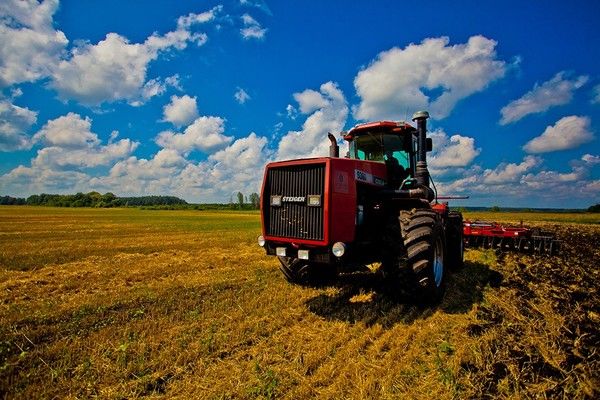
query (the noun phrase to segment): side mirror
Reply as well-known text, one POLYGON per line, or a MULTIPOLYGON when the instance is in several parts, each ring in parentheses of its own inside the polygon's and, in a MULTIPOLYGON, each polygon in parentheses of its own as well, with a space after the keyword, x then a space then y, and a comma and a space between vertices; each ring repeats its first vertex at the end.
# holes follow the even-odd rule
POLYGON ((426 150, 427 152, 431 152, 433 147, 432 142, 432 138, 426 138, 426 150))

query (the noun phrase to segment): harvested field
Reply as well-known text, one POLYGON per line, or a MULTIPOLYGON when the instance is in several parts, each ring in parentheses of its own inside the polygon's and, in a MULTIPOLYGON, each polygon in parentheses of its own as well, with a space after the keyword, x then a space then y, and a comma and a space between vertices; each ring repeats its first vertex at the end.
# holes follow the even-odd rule
POLYGON ((555 231, 564 242, 560 256, 535 258, 529 255, 496 253, 491 250, 468 250, 465 267, 450 276, 447 294, 438 308, 419 308, 399 292, 378 280, 347 277, 336 287, 304 288, 288 285, 278 271, 276 259, 264 255, 255 240, 260 228, 257 212, 149 211, 133 209, 65 209, 22 207, 0 207, 0 398, 109 398, 168 397, 221 399, 234 398, 415 398, 419 399, 508 398, 596 398, 600 395, 599 308, 600 219, 592 214, 546 215, 473 214, 465 217, 518 221, 522 219, 555 231))

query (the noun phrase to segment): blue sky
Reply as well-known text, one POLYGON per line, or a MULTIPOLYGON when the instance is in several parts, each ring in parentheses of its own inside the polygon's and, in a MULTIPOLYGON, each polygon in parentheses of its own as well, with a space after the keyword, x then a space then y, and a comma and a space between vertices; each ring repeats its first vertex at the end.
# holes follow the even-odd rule
POLYGON ((192 202, 227 202, 233 192, 258 193, 264 165, 267 161, 327 154, 326 133, 346 130, 360 122, 382 119, 403 120, 422 108, 431 111, 430 130, 435 148, 428 161, 440 194, 471 196, 453 204, 540 207, 585 207, 600 202, 600 46, 600 29, 594 21, 600 13, 600 3, 593 1, 499 2, 322 1, 318 2, 241 0, 233 1, 0 1, 0 195, 25 196, 36 193, 69 193, 94 190, 122 195, 173 194, 192 202))

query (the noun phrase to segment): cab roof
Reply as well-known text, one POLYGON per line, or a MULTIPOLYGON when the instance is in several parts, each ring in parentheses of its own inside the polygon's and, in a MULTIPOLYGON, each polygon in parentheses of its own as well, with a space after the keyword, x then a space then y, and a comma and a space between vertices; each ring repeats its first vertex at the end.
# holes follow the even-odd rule
POLYGON ((404 121, 375 121, 377 122, 372 122, 360 124, 355 125, 352 129, 343 135, 344 139, 349 141, 353 140, 355 136, 360 135, 366 132, 371 132, 384 131, 401 134, 408 132, 412 133, 417 131, 413 126, 404 121))

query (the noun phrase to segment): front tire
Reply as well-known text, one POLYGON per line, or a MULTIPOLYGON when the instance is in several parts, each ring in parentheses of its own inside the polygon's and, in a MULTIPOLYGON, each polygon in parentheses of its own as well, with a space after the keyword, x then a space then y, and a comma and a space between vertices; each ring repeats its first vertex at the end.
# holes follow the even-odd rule
POLYGON ((423 303, 430 304, 439 302, 443 296, 445 290, 446 258, 446 244, 443 226, 438 214, 431 210, 423 209, 401 210, 399 218, 388 227, 386 234, 384 265, 385 271, 398 273, 405 268, 410 278, 410 286, 415 289, 417 300, 423 303))
POLYGON ((335 271, 330 265, 311 263, 305 260, 295 258, 278 256, 278 260, 280 261, 280 266, 279 268, 288 282, 302 286, 313 286, 325 283, 335 277, 335 271))

